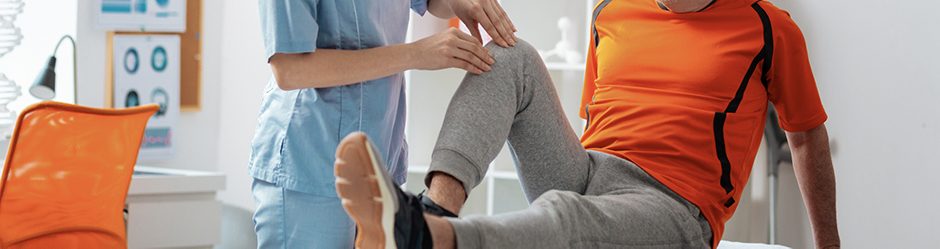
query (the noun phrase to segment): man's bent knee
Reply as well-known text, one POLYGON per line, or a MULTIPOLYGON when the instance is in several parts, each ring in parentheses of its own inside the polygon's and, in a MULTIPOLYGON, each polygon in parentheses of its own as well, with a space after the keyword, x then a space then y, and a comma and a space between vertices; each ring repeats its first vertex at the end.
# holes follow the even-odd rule
POLYGON ((541 61, 538 51, 530 44, 524 40, 518 38, 516 45, 511 47, 502 47, 493 42, 490 42, 485 46, 490 52, 498 65, 501 61, 510 60, 517 60, 524 63, 529 62, 534 58, 541 61))

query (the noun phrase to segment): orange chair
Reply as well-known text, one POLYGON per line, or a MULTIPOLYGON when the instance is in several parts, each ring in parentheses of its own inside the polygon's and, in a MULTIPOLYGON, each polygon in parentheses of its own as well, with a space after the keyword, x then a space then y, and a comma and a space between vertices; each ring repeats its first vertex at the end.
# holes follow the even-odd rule
POLYGON ((127 248, 123 210, 129 185, 147 121, 160 107, 153 105, 115 110, 92 108, 53 102, 43 102, 26 108, 18 118, 0 180, 0 248, 127 248))

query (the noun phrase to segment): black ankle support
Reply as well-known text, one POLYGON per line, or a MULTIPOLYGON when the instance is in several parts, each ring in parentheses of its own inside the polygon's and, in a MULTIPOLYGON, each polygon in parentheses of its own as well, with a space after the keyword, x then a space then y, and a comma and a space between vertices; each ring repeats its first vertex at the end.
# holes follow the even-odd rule
POLYGON ((448 217, 457 218, 458 215, 450 211, 445 209, 437 204, 423 193, 426 193, 423 191, 417 195, 420 200, 425 212, 434 215, 444 217, 448 217))
POLYGON ((424 217, 425 211, 422 202, 419 197, 400 190, 398 192, 400 203, 399 209, 395 218, 395 239, 398 248, 419 249, 429 249, 433 248, 433 243, 430 230, 424 217))

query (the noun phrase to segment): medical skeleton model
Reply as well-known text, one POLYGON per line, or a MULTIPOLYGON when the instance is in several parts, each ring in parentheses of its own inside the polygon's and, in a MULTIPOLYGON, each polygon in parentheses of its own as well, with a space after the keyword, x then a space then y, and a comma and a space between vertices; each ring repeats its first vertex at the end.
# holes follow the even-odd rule
POLYGON ((543 60, 547 61, 554 56, 556 56, 570 64, 577 64, 582 62, 582 57, 575 47, 574 38, 571 33, 573 26, 571 20, 567 17, 563 17, 559 19, 557 24, 561 34, 561 39, 555 46, 554 50, 544 51, 539 51, 543 60))
MULTIPOLYGON (((24 4, 21 0, 0 0, 0 58, 13 50, 13 48, 19 45, 23 37, 19 28, 14 25, 15 17, 22 12, 24 4)), ((9 79, 0 71, 0 131, 6 132, 13 124, 16 118, 16 112, 7 109, 7 104, 13 101, 21 95, 20 87, 15 84, 15 82, 9 79)))

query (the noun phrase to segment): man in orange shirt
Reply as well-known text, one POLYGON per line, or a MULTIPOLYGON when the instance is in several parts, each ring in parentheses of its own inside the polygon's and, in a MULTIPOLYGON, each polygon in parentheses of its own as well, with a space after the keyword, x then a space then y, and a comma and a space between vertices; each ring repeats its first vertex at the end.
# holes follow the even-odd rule
POLYGON ((490 73, 467 76, 449 106, 426 181, 429 186, 429 196, 413 196, 392 185, 364 134, 350 134, 337 148, 337 189, 346 209, 358 224, 357 246, 364 248, 666 248, 715 248, 745 186, 761 139, 769 101, 778 109, 780 124, 787 131, 796 172, 820 249, 840 247, 835 214, 835 184, 824 123, 827 118, 816 88, 802 34, 786 12, 763 0, 602 0, 595 9, 580 116, 588 122, 580 143, 566 120, 549 76, 537 53, 525 41, 506 49, 488 46, 496 61, 490 73), (491 217, 441 218, 458 214, 468 192, 480 182, 489 164, 508 138, 525 192, 532 206, 525 210, 491 217))

